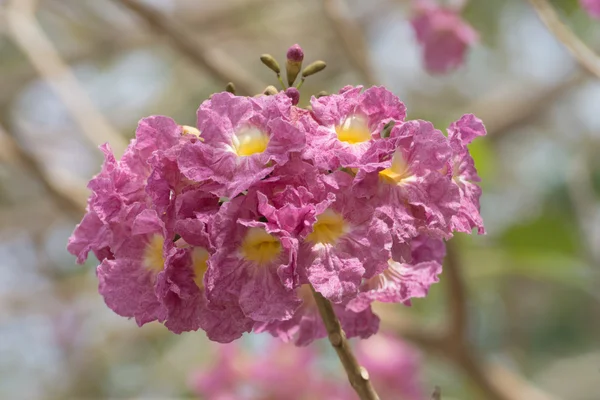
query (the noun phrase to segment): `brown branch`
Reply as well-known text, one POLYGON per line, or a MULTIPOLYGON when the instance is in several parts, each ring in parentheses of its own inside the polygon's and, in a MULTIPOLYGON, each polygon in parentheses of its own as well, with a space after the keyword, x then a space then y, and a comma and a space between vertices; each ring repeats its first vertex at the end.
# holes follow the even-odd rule
POLYGON ((545 24, 548 29, 567 49, 582 67, 590 73, 600 78, 600 59, 596 53, 592 50, 574 34, 570 28, 561 21, 557 13, 547 0, 529 0, 541 21, 545 24))
POLYGON ((114 0, 127 8, 148 24, 151 30, 166 37, 175 48, 198 66, 220 81, 224 85, 231 81, 235 83, 238 93, 245 95, 252 95, 260 92, 267 85, 251 75, 241 66, 229 57, 226 53, 216 50, 190 39, 190 35, 185 33, 179 26, 165 17, 157 11, 135 0, 114 0))
POLYGON ((352 21, 348 15, 347 7, 342 0, 323 0, 324 6, 325 14, 338 36, 340 41, 354 66, 360 73, 365 84, 369 86, 376 84, 376 79, 369 61, 368 48, 357 21, 352 21))
POLYGON ((97 109, 68 66, 61 58, 58 52, 34 17, 34 8, 35 2, 31 0, 12 0, 6 8, 7 31, 17 46, 23 51, 40 75, 56 93, 90 142, 97 146, 109 141, 116 155, 121 155, 128 144, 119 133, 115 131, 101 113, 97 109))
POLYGON ((436 386, 431 398, 431 400, 440 400, 442 399, 441 394, 441 388, 437 386, 436 386))
POLYGON ((0 136, 3 140, 4 150, 31 175, 39 181, 57 207, 67 215, 75 220, 79 220, 85 212, 85 199, 67 191, 54 183, 54 182, 46 173, 43 165, 32 155, 25 150, 17 141, 9 131, 0 126, 0 136))
POLYGON ((368 372, 364 367, 360 366, 352 350, 339 321, 333 309, 332 304, 319 293, 314 290, 311 285, 312 292, 319 311, 327 331, 329 340, 331 344, 334 348, 345 370, 351 385, 358 395, 361 400, 380 400, 370 381, 368 372))
POLYGON ((446 243, 447 253, 443 272, 446 276, 448 287, 448 301, 451 317, 449 332, 450 339, 458 345, 462 345, 466 342, 467 328, 467 312, 466 289, 463 279, 460 267, 461 263, 458 246, 455 239, 446 243))

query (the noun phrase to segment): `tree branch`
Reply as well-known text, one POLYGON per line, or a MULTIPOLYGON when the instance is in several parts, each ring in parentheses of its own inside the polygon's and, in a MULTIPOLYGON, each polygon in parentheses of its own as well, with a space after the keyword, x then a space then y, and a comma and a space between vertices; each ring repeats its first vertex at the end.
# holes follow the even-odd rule
POLYGON ((327 331, 329 340, 331 344, 334 348, 345 370, 351 385, 359 396, 361 400, 380 400, 370 381, 368 372, 364 367, 360 366, 356 358, 353 353, 339 320, 335 314, 331 303, 319 293, 314 290, 311 285, 312 292, 319 311, 327 331))
POLYGON ((460 268, 461 261, 460 260, 459 250, 455 239, 446 243, 447 253, 445 260, 444 270, 444 275, 446 275, 448 286, 448 302, 450 309, 451 317, 450 326, 448 334, 452 341, 460 345, 464 344, 467 340, 467 316, 466 289, 460 268))
POLYGON ((56 93, 90 142, 97 146, 109 141, 116 155, 122 155, 128 143, 109 123, 97 109, 68 66, 64 62, 55 48, 35 19, 33 12, 35 3, 30 0, 12 0, 7 7, 6 14, 8 33, 16 44, 25 54, 41 76, 56 93))
POLYGON ((376 79, 369 61, 367 46, 356 21, 352 21, 348 16, 347 8, 342 0, 323 0, 325 13, 335 31, 339 37, 340 41, 354 66, 360 72, 362 80, 365 84, 371 86, 376 84, 376 79))
POLYGON ((152 31, 164 35, 176 49, 201 68, 220 81, 224 85, 231 81, 236 85, 237 92, 243 95, 253 95, 262 91, 267 85, 251 75, 225 53, 211 48, 191 40, 189 34, 183 33, 179 26, 172 22, 157 11, 135 0, 114 0, 127 8, 148 24, 152 31))
POLYGON ((561 21, 557 13, 547 0, 529 0, 541 21, 545 24, 548 29, 567 49, 582 67, 590 73, 600 78, 600 57, 574 34, 570 28, 561 21))
POLYGON ((50 177, 46 173, 44 168, 35 157, 28 153, 17 141, 9 131, 5 129, 0 124, 0 136, 3 140, 3 146, 8 154, 16 159, 15 161, 21 165, 27 172, 39 181, 57 207, 67 215, 75 220, 79 220, 85 212, 85 199, 80 197, 73 193, 69 193, 62 188, 56 185, 50 177))

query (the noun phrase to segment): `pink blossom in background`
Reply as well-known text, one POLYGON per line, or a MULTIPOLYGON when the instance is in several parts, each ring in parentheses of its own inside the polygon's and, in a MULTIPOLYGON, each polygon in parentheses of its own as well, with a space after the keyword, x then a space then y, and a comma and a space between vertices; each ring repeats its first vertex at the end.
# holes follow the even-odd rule
POLYGON ((478 36, 475 30, 460 17, 458 10, 440 6, 431 0, 415 0, 414 5, 414 15, 410 21, 415 32, 417 41, 422 47, 425 68, 432 73, 447 73, 463 64, 467 51, 477 40, 478 36))
MULTIPOLYGON (((317 361, 319 354, 314 347, 298 347, 275 340, 271 340, 259 348, 251 350, 236 343, 216 346, 216 361, 210 366, 192 373, 189 380, 191 389, 201 398, 224 400, 228 399, 249 400, 281 399, 292 400, 324 399, 331 400, 356 400, 357 396, 347 384, 347 377, 339 375, 335 375, 325 369, 317 361)), ((424 400, 419 380, 420 366, 420 357, 416 350, 397 338, 384 334, 356 343, 358 361, 370 371, 374 384, 383 399, 424 400)))
POLYGON ((424 393, 419 380, 421 359, 419 352, 408 344, 398 338, 386 333, 381 333, 366 340, 356 342, 356 355, 358 360, 368 371, 373 380, 373 384, 382 399, 419 400, 424 400, 428 398, 424 393))
POLYGON ((593 18, 600 19, 600 0, 580 0, 581 5, 593 18))

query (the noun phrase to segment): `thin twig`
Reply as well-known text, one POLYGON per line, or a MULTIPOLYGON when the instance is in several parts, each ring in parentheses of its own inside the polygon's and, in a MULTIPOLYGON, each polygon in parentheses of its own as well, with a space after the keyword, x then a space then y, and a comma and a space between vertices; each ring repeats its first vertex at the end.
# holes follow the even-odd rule
POLYGON ((436 386, 431 398, 431 400, 441 400, 441 388, 438 386, 436 386))
POLYGON ((467 317, 466 288, 463 279, 460 267, 461 264, 458 246, 455 239, 446 243, 447 253, 445 260, 444 271, 448 285, 448 301, 451 317, 449 334, 453 341, 458 345, 462 345, 466 341, 467 325, 467 317))
POLYGON ((222 51, 211 48, 191 39, 189 34, 182 31, 180 26, 169 20, 159 12, 135 0, 114 0, 127 8, 148 24, 152 31, 164 35, 175 48, 201 68, 221 82, 224 86, 231 81, 235 83, 238 93, 242 95, 253 95, 260 92, 267 84, 254 77, 222 51))
POLYGON ((347 7, 342 0, 323 0, 325 14, 338 36, 345 50, 354 66, 360 73, 362 79, 366 85, 370 86, 376 84, 376 79, 369 61, 368 48, 364 37, 356 21, 352 21, 348 15, 347 7))
POLYGON ((7 153, 30 174, 39 181, 57 207, 67 215, 75 220, 79 220, 85 211, 85 200, 71 193, 56 185, 52 179, 46 173, 43 165, 32 155, 25 150, 18 142, 9 131, 0 126, 0 136, 3 140, 3 145, 7 153))
POLYGON ((61 58, 59 54, 34 17, 34 2, 30 0, 12 0, 7 7, 6 16, 8 33, 16 44, 25 54, 41 76, 56 93, 90 142, 97 146, 109 141, 116 155, 121 155, 126 147, 127 143, 119 133, 114 129, 97 109, 68 66, 61 58))
POLYGON ((562 43, 582 67, 590 73, 600 78, 600 57, 574 34, 570 28, 561 21, 557 13, 547 0, 529 0, 532 6, 541 20, 552 34, 562 43))
POLYGON ((360 366, 352 350, 344 332, 330 302, 319 293, 314 290, 311 285, 312 292, 319 311, 327 331, 329 340, 337 353, 340 360, 345 370, 351 385, 359 396, 360 400, 380 400, 371 383, 368 372, 364 367, 360 366))

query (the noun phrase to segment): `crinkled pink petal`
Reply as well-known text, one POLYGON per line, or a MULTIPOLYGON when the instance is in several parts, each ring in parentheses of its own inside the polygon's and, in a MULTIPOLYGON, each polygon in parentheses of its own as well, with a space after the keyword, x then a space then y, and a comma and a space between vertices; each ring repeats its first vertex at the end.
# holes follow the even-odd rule
POLYGON ((441 272, 442 266, 438 262, 432 261, 428 261, 415 264, 402 264, 394 261, 390 261, 389 268, 382 273, 366 281, 361 288, 361 293, 354 299, 349 302, 347 308, 352 311, 359 312, 367 308, 374 301, 378 301, 388 303, 402 303, 410 306, 410 298, 416 298, 425 297, 431 285, 439 280, 437 275, 441 272))
POLYGON ((173 249, 166 260, 166 268, 159 276, 157 286, 157 293, 168 311, 165 326, 170 330, 176 333, 187 331, 194 331, 200 328, 204 330, 211 340, 223 343, 227 343, 241 337, 243 333, 251 330, 253 322, 244 316, 240 308, 235 305, 221 308, 217 311, 208 308, 204 293, 194 281, 195 275, 192 267, 191 248, 184 249, 173 249))
POLYGON ((486 130, 481 120, 471 114, 466 114, 457 121, 452 123, 448 129, 448 136, 452 149, 453 153, 448 170, 453 182, 458 189, 460 194, 460 207, 457 213, 452 217, 452 225, 453 229, 460 232, 471 233, 473 228, 477 228, 479 234, 484 234, 485 232, 483 221, 480 214, 480 205, 479 201, 481 194, 481 189, 477 184, 480 180, 475 167, 473 159, 469 153, 467 146, 475 137, 486 135, 486 130))
POLYGON ((403 121, 407 112, 403 103, 392 93, 383 87, 372 87, 361 93, 362 86, 343 88, 340 93, 311 99, 312 117, 306 114, 299 120, 305 128, 307 137, 307 146, 303 155, 305 159, 310 160, 319 168, 326 170, 333 170, 342 167, 347 167, 357 162, 372 144, 372 140, 354 144, 350 144, 339 140, 336 131, 336 126, 341 125, 348 117, 357 116, 365 118, 372 137, 377 138, 381 129, 390 120, 403 121))
POLYGON ((306 241, 301 245, 298 257, 298 264, 300 272, 305 274, 307 279, 317 291, 334 303, 341 303, 356 295, 359 286, 363 277, 368 278, 384 270, 387 266, 392 243, 392 239, 385 223, 375 216, 373 208, 367 199, 356 198, 352 193, 352 177, 344 172, 338 171, 328 176, 330 190, 335 196, 335 202, 331 204, 330 209, 334 212, 342 216, 345 224, 344 233, 333 243, 313 243, 306 241))
POLYGON ((281 165, 288 161, 291 153, 301 151, 305 144, 304 132, 291 122, 291 100, 283 94, 275 96, 262 96, 258 98, 236 97, 227 92, 214 95, 198 109, 198 127, 205 141, 185 144, 179 157, 178 163, 183 174, 188 178, 198 182, 210 180, 215 183, 210 189, 219 196, 234 197, 268 175, 273 169, 275 164, 281 165), (266 149, 262 152, 246 156, 238 156, 235 152, 233 138, 241 130, 247 128, 256 128, 268 135, 269 139, 266 149))
POLYGON ((166 310, 157 298, 154 287, 155 277, 152 272, 143 268, 136 260, 124 258, 125 259, 105 260, 98 266, 97 273, 99 281, 99 291, 108 307, 119 315, 135 319, 139 326, 152 321, 157 320, 162 322, 166 316, 166 310))
MULTIPOLYGON (((254 327, 254 332, 258 333, 267 332, 285 342, 294 342, 296 346, 307 346, 315 340, 327 337, 327 332, 309 290, 306 290, 307 286, 304 286, 299 292, 303 300, 302 304, 296 311, 291 319, 282 321, 257 322, 254 327)), ((333 304, 334 310, 340 320, 342 327, 348 338, 357 337, 366 338, 376 333, 379 327, 379 319, 372 311, 369 306, 357 313, 351 310, 346 309, 344 305, 333 304)))
POLYGON ((278 274, 279 267, 287 267, 287 254, 282 254, 281 259, 269 266, 257 265, 249 261, 242 259, 235 249, 229 247, 218 250, 216 254, 209 259, 209 268, 206 275, 207 285, 207 298, 216 305, 237 303, 246 316, 256 321, 283 320, 291 318, 296 308, 300 305, 300 301, 297 297, 295 291, 285 287, 278 274))
POLYGON ((108 255, 104 250, 108 248, 110 237, 110 232, 107 225, 104 224, 93 211, 88 211, 84 216, 82 220, 76 227, 68 242, 67 249, 70 253, 77 256, 77 262, 83 264, 87 258, 89 251, 94 251, 97 257, 100 261, 108 255))

